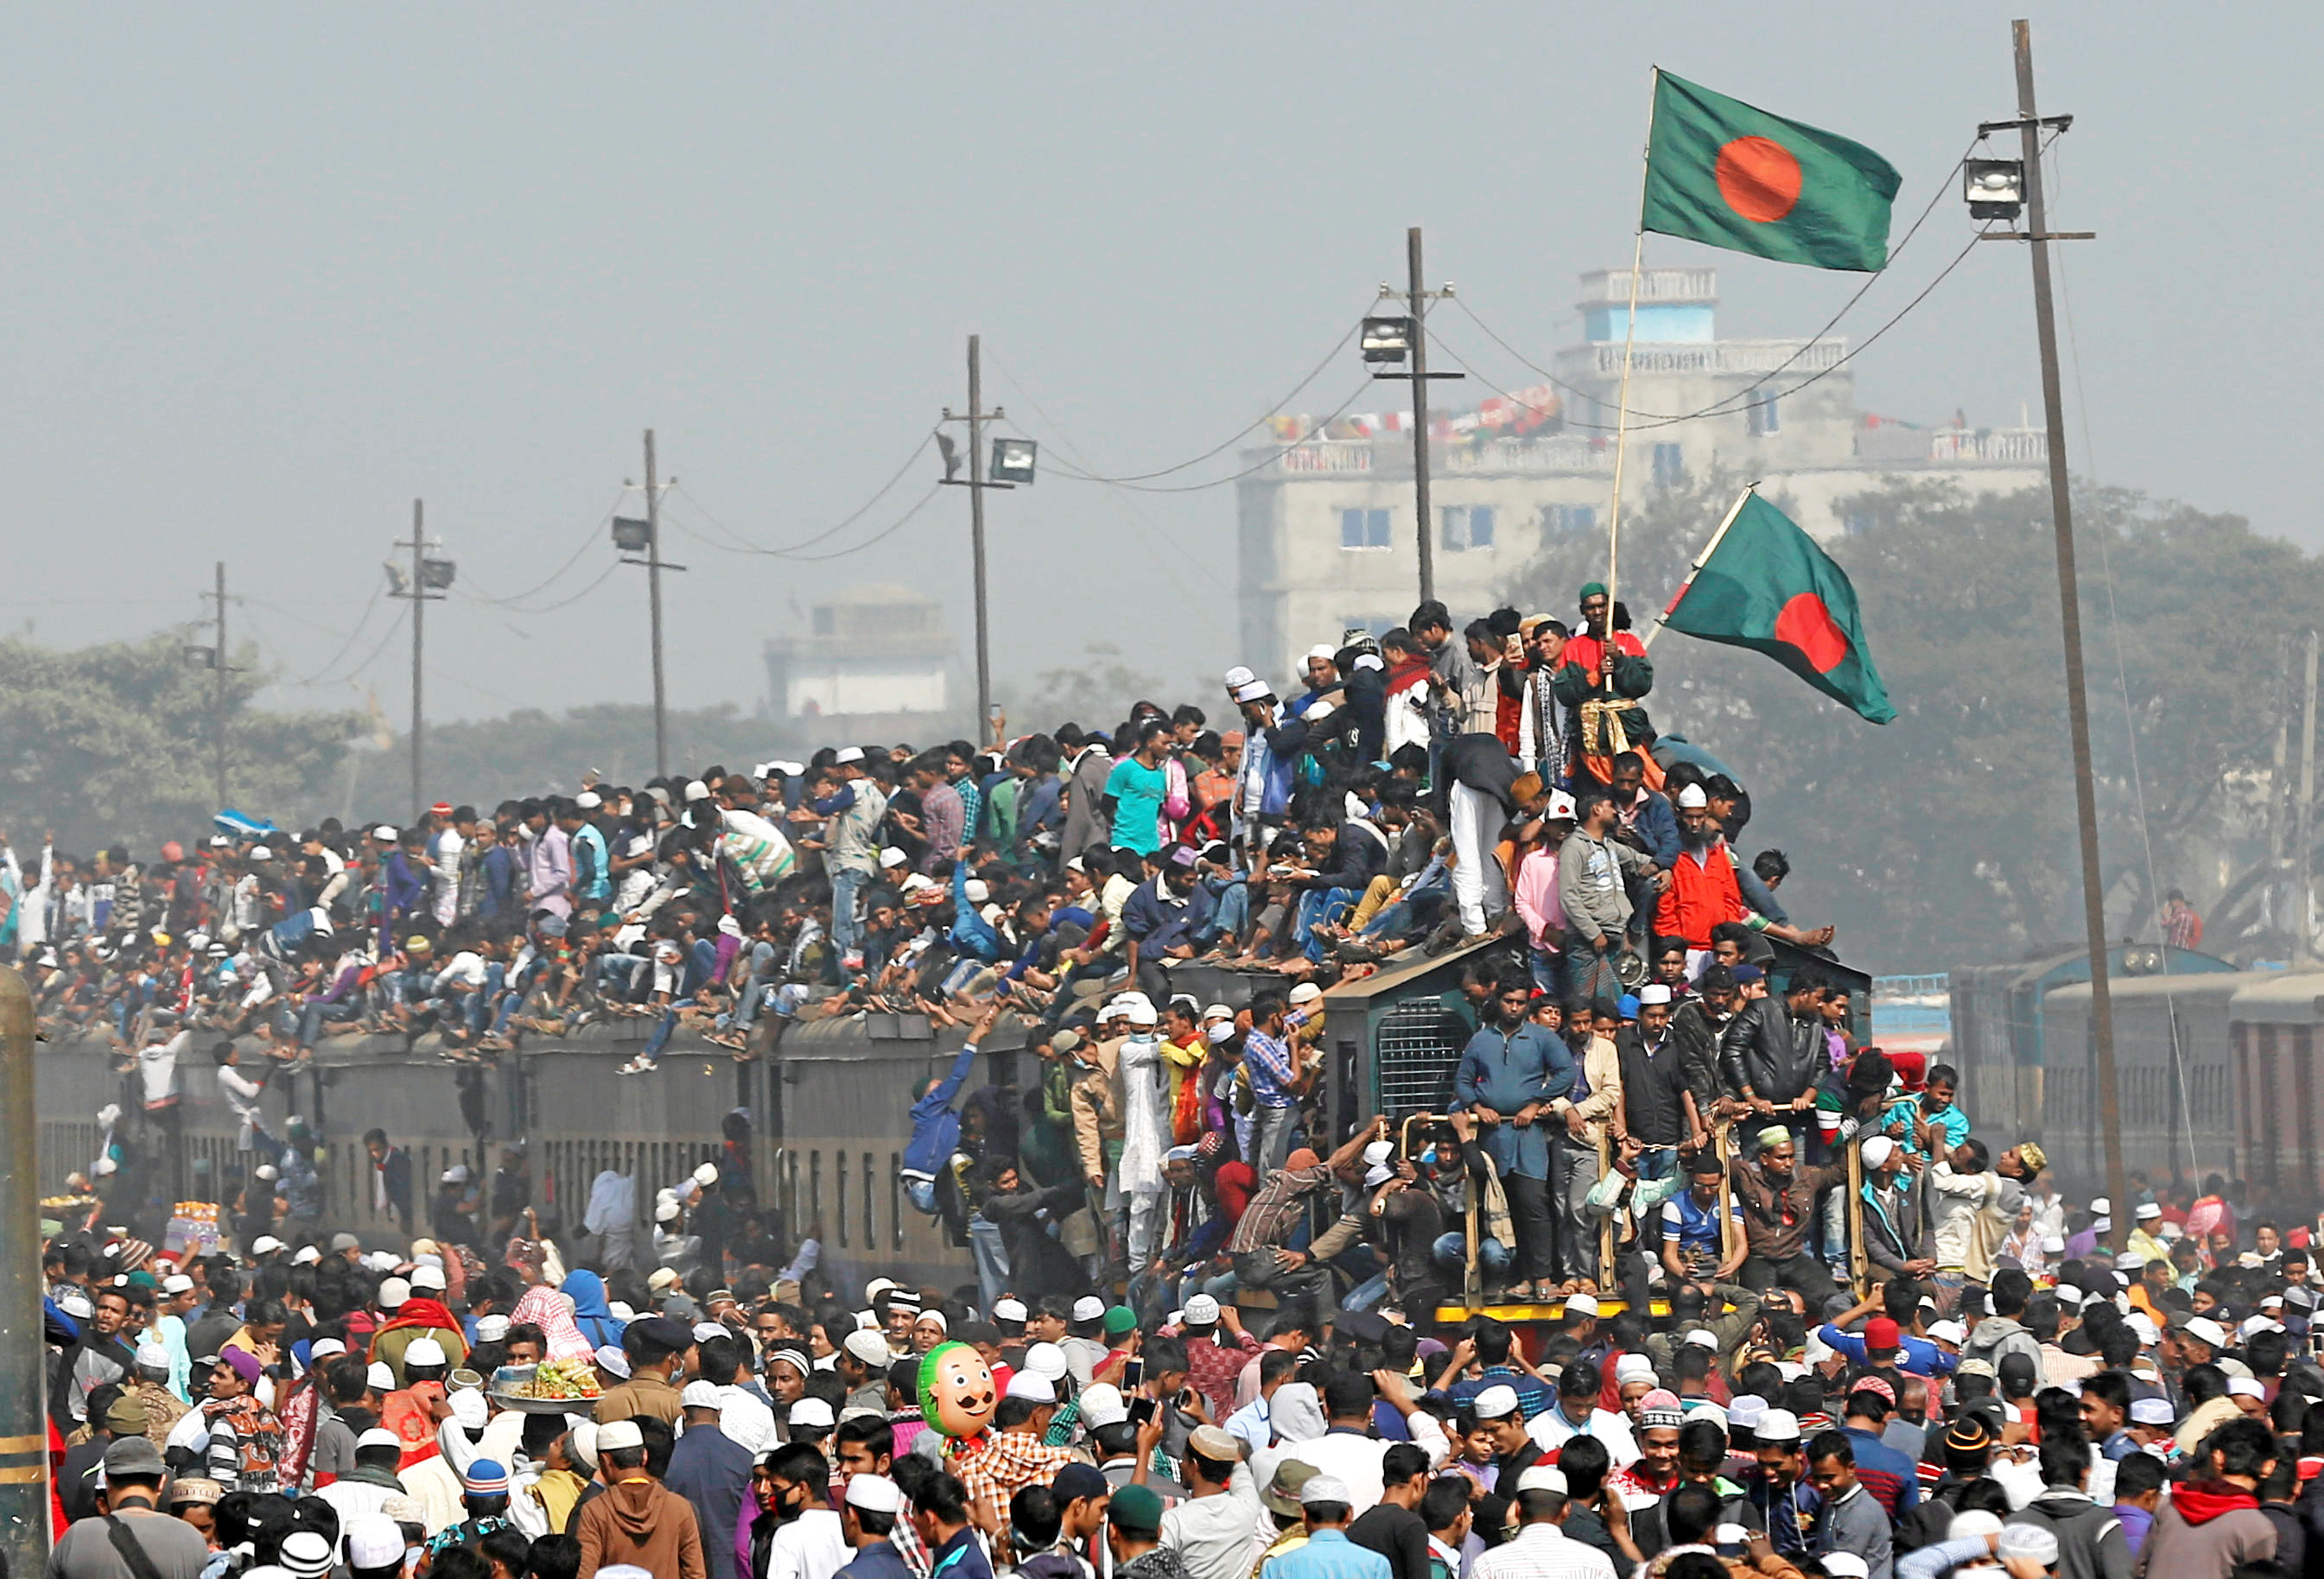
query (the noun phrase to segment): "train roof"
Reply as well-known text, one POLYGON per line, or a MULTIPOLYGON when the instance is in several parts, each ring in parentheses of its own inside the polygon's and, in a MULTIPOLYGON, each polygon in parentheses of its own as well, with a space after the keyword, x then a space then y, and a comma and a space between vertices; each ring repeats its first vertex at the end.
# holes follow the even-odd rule
MULTIPOLYGON (((2110 978, 2110 995, 2116 1002, 2183 998, 2203 1000, 2230 999, 2255 984, 2255 978, 2264 977, 2281 978, 2282 972, 2205 971, 2187 974, 2110 978)), ((2053 987, 2046 996, 2046 1001, 2061 1007, 2087 1004, 2092 996, 2092 985, 2086 979, 2053 987)))
POLYGON ((2248 973, 2254 979, 2235 994, 2228 1005, 2229 1020, 2260 1024, 2313 1025, 2324 1022, 2324 971, 2268 971, 2248 973))
MULTIPOLYGON (((2089 979, 2088 950, 2073 948, 2023 960, 1963 968, 1950 973, 1956 989, 1977 984, 1993 986, 2004 991, 2051 988, 2089 979)), ((2181 977, 2236 972, 2236 968, 2228 960, 2192 950, 2157 944, 2120 944, 2107 949, 2109 979, 2125 981, 2153 976, 2181 977)))

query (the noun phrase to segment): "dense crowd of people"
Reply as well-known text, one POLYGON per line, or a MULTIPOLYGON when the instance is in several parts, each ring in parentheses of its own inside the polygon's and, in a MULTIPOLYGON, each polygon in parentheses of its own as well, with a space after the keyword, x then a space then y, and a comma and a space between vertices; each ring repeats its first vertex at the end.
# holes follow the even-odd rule
POLYGON ((1456 629, 1443 607, 1309 653, 1299 688, 1230 670, 1222 731, 1201 707, 1138 704, 1121 725, 918 748, 864 747, 498 806, 433 805, 410 822, 285 832, 226 818, 201 847, 0 861, 0 939, 29 961, 43 1029, 113 1060, 124 1094, 46 1226, 60 1574, 661 1575, 807 1579, 1549 1579, 1646 1575, 2300 1575, 2324 1495, 2324 1372, 2310 1360, 2314 1224, 2213 1179, 2198 1193, 2142 1178, 2119 1238, 2106 1199, 2070 1205, 2035 1142, 1976 1136, 1950 1066, 1869 1043, 1826 929, 1784 913, 1783 852, 1738 853, 1750 800, 1717 759, 1651 725, 1652 662, 1594 583, 1574 623, 1502 610, 1456 629), (893 1008, 965 1031, 951 1069, 910 1095, 905 1194, 961 1254, 954 1287, 858 1280, 756 1189, 752 1115, 731 1114, 720 1153, 647 1204, 624 1175, 537 1199, 521 1135, 487 1174, 482 1075, 512 1048, 616 1015, 652 1024, 625 1075, 650 1077, 681 1029, 743 1059, 779 1058, 796 1023, 893 1008), (374 1213, 332 1222, 305 1120, 270 1128, 268 1087, 297 1082, 333 1036, 403 1037, 455 1064, 478 1152, 428 1182, 383 1129, 369 1132, 374 1213), (1326 988, 1392 960, 1462 950, 1438 1009, 1446 1076, 1434 1101, 1342 1130, 1321 1054, 1326 988), (173 1119, 187 1058, 206 1062, 239 1124, 237 1166, 198 1181, 219 1207, 216 1243, 186 1244, 173 1119), (1025 1089, 973 1084, 980 1046, 1004 1023, 1036 1060, 1025 1089), (1179 988, 1186 962, 1234 967, 1248 1001, 1209 1003, 1179 988))

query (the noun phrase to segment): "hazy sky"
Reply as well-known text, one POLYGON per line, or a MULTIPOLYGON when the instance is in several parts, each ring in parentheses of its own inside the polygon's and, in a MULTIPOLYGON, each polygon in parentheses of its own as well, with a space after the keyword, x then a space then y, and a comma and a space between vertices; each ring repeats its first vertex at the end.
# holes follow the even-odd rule
MULTIPOLYGON (((505 598, 544 580, 591 537, 656 427, 678 524, 793 545, 856 509, 964 394, 963 336, 986 336, 988 399, 1111 473, 1166 466, 1214 445, 1296 383, 1402 262, 1405 226, 1427 226, 1430 271, 1539 362, 1572 339, 1577 273, 1628 259, 1651 64, 1868 142, 1903 170, 1899 233, 1985 119, 2014 111, 2006 5, 1948 6, 917 6, 133 7, 14 12, 1 193, 12 558, 0 622, 72 645, 194 615, 217 557, 258 605, 235 614, 291 679, 315 675, 344 643, 420 495, 470 591, 505 598)), ((2073 112, 2054 222, 2102 234, 2065 260, 2095 453, 2071 430, 2077 470, 2251 517, 2264 529, 2317 544, 2310 438, 2324 416, 2311 291, 2320 19, 2313 8, 2072 5, 2034 14, 2044 110, 2073 112)), ((1111 638, 1145 670, 1216 673, 1232 651, 1234 490, 1135 496, 1051 476, 991 507, 999 667, 1025 675, 1111 638)), ((949 490, 875 550, 816 565, 720 553, 672 529, 669 659, 673 703, 755 702, 765 689, 758 647, 809 601, 860 579, 899 579, 948 597, 966 647, 967 501, 949 490)), ((568 608, 527 615, 458 601, 430 607, 431 701, 447 716, 649 694, 642 572, 622 570, 568 608)), ((2010 423, 2040 402, 2023 249, 1990 243, 1855 366, 1865 406, 1913 419, 2010 423)), ((1726 334, 1810 333, 1858 282, 1650 237, 1648 262, 1716 262, 1726 334)), ((1909 298, 1967 238, 1967 214, 1952 194, 1840 333, 1861 335, 1909 298)), ((871 537, 927 491, 934 455, 821 552, 871 537)), ((536 606, 583 592, 612 561, 601 532, 536 606)), ((1450 315, 1445 335, 1505 385, 1531 378, 1450 315)), ((400 721, 408 657, 400 637, 364 672, 400 721)), ((1296 407, 1329 411, 1360 376, 1346 353, 1296 407)), ((344 703, 346 686, 277 693, 308 706, 344 703)), ((377 610, 345 671, 387 629, 377 610)), ((1170 482, 1223 475, 1232 453, 1170 482)))

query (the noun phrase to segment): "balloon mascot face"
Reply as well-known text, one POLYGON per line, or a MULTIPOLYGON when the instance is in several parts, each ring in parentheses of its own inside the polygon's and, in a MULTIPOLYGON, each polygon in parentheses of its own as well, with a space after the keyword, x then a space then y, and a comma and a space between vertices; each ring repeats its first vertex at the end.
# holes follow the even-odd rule
POLYGON ((923 1418, 929 1426, 949 1438, 974 1437, 991 1425, 997 1406, 998 1393, 991 1370, 977 1350, 965 1343, 952 1342, 938 1346, 923 1358, 918 1371, 918 1393, 923 1418))

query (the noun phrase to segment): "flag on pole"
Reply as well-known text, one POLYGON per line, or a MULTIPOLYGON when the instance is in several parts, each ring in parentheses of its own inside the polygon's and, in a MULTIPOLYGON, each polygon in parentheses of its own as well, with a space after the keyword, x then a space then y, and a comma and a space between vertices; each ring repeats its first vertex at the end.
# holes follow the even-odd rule
POLYGON ((1657 70, 1641 227, 1766 258, 1833 270, 1876 271, 1886 264, 1891 205, 1901 179, 1886 159, 1858 142, 1772 114, 1657 70))
POLYGON ((1748 497, 1663 616, 1668 627, 1705 640, 1754 649, 1772 657, 1812 685, 1877 724, 1895 717, 1865 641, 1857 600, 1848 575, 1806 533, 1776 508, 1753 493, 1748 497))

